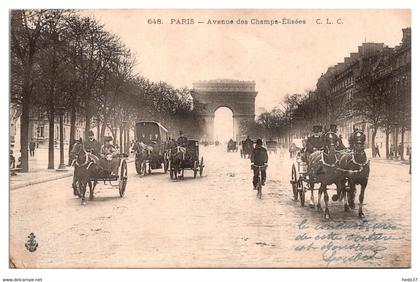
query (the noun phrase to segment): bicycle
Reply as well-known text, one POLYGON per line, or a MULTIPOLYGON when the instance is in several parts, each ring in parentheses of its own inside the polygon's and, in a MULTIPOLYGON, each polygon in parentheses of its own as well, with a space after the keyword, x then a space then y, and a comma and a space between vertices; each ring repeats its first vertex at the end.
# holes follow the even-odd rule
POLYGON ((261 175, 260 177, 262 169, 265 169, 268 165, 266 164, 262 166, 258 166, 253 164, 251 166, 252 169, 256 167, 257 169, 258 167, 258 180, 256 188, 257 188, 257 196, 260 200, 262 196, 262 179, 261 175))

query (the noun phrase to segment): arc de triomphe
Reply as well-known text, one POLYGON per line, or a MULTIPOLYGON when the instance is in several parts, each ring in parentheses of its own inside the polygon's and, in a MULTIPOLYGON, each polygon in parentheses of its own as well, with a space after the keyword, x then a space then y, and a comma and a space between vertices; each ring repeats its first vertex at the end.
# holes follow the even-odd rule
POLYGON ((193 98, 194 107, 198 107, 201 121, 204 122, 207 140, 214 140, 214 123, 215 111, 221 107, 228 107, 233 113, 233 119, 234 137, 239 142, 240 137, 247 133, 242 131, 240 126, 243 121, 252 121, 255 117, 255 100, 257 93, 255 90, 255 81, 224 80, 209 80, 207 81, 197 81, 193 82, 193 87, 194 91, 193 98))

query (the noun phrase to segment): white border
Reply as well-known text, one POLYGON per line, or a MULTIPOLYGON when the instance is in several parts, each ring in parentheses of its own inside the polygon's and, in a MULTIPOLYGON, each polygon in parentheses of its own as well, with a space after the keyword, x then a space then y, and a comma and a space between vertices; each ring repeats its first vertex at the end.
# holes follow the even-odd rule
MULTIPOLYGON (((190 281, 213 281, 217 280, 242 281, 341 281, 402 281, 402 278, 420 278, 419 266, 420 262, 418 241, 420 237, 419 226, 420 219, 419 208, 416 204, 420 195, 419 191, 418 168, 416 161, 419 156, 418 142, 419 138, 419 113, 412 111, 413 152, 412 205, 412 269, 338 269, 328 270, 309 269, 305 270, 292 269, 256 270, 250 269, 236 270, 111 270, 8 270, 8 169, 6 163, 8 156, 8 139, 6 134, 0 139, 2 159, 0 166, 1 175, 0 198, 0 279, 8 277, 13 278, 41 278, 45 281, 121 281, 127 280, 136 281, 171 281, 175 280, 190 281)), ((251 2, 246 0, 238 1, 231 0, 215 1, 207 0, 197 1, 172 1, 168 0, 164 1, 151 0, 144 2, 133 0, 90 0, 65 1, 51 0, 17 0, 7 3, 3 0, 0 5, 0 14, 1 50, 0 55, 1 77, 1 90, 0 113, 1 117, 0 132, 8 133, 8 122, 9 48, 9 9, 16 8, 151 8, 260 8, 264 9, 275 8, 380 8, 408 8, 412 9, 413 50, 420 50, 418 32, 420 14, 418 1, 401 0, 395 1, 373 0, 345 0, 327 1, 323 0, 291 1, 272 1, 260 0, 251 2)), ((412 99, 413 111, 419 105, 419 77, 418 72, 419 62, 417 53, 413 51, 412 58, 413 83, 412 94, 412 99)))

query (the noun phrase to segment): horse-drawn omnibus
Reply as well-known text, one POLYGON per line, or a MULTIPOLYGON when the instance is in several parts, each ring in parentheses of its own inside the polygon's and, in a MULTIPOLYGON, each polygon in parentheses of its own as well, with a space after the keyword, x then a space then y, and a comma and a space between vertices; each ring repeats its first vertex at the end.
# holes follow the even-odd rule
POLYGON ((137 173, 141 175, 145 175, 155 169, 161 169, 163 167, 165 174, 167 172, 169 165, 169 161, 167 149, 166 147, 168 138, 168 130, 158 122, 150 121, 141 121, 136 124, 136 131, 135 129, 136 142, 132 149, 136 153, 135 158, 135 165, 137 173))

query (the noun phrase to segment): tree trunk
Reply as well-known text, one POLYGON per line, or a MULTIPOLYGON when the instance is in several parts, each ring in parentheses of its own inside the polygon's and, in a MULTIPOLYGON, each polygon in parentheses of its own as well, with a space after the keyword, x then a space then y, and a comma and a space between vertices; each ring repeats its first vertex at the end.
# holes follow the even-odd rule
POLYGON ((405 160, 404 155, 404 140, 405 128, 403 125, 401 128, 401 142, 402 146, 400 154, 401 154, 401 160, 405 160))
POLYGON ((69 158, 68 165, 71 165, 71 155, 70 153, 72 149, 75 142, 76 121, 76 112, 74 102, 73 100, 73 105, 71 106, 70 115, 70 127, 69 146, 69 155, 68 153, 69 158))
POLYGON ((387 126, 385 134, 386 134, 386 159, 389 159, 390 158, 389 145, 389 140, 390 130, 389 126, 387 126))
POLYGON ((375 157, 375 148, 376 146, 375 141, 378 128, 378 127, 376 124, 373 128, 372 135, 371 145, 372 157, 375 157))
POLYGON ((398 138, 399 130, 399 126, 397 125, 395 129, 395 133, 394 140, 396 156, 397 157, 399 152, 398 151, 398 138))
POLYGON ((119 128, 119 141, 120 153, 123 148, 123 129, 121 125, 119 128))
POLYGON ((24 172, 28 172, 29 170, 28 157, 28 149, 29 127, 29 113, 30 109, 29 100, 29 95, 27 92, 26 95, 23 95, 22 100, 22 104, 21 125, 20 135, 21 153, 21 167, 22 167, 21 171, 24 172))
POLYGON ((54 104, 50 105, 48 118, 49 122, 49 132, 48 151, 48 169, 54 169, 54 130, 55 130, 54 126, 55 124, 54 119, 55 115, 54 110, 54 104))

